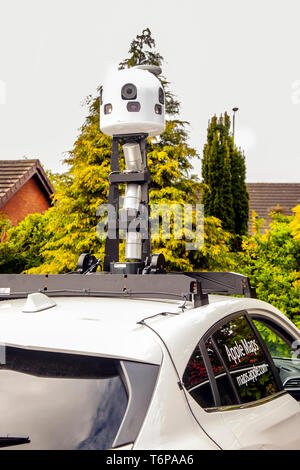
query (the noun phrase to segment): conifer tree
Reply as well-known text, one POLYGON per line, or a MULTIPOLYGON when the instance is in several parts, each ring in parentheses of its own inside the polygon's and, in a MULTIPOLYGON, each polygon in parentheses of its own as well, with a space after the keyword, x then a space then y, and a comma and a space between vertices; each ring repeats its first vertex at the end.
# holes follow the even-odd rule
POLYGON ((235 147, 232 136, 230 134, 230 119, 227 113, 218 118, 214 115, 209 124, 207 134, 207 142, 204 147, 202 167, 203 188, 202 191, 202 201, 206 215, 219 218, 222 222, 223 228, 236 235, 241 236, 247 233, 248 223, 249 197, 245 181, 246 173, 245 158, 242 152, 235 147))
POLYGON ((246 184, 246 170, 245 157, 243 153, 240 149, 233 147, 231 154, 231 178, 233 202, 233 206, 235 217, 235 233, 239 236, 245 235, 248 233, 249 203, 249 195, 246 184))

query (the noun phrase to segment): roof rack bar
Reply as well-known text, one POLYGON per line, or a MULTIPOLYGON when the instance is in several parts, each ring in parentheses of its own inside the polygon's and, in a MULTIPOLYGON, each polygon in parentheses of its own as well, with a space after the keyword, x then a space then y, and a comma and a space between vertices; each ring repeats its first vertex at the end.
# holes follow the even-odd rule
POLYGON ((0 274, 0 300, 26 297, 29 293, 42 292, 50 296, 95 296, 161 298, 172 298, 179 297, 194 301, 195 307, 208 304, 208 294, 214 293, 255 297, 255 289, 251 288, 249 280, 246 276, 234 273, 208 272, 187 272, 183 273, 151 274, 140 275, 132 274, 92 273, 85 276, 75 275, 54 275, 0 274))

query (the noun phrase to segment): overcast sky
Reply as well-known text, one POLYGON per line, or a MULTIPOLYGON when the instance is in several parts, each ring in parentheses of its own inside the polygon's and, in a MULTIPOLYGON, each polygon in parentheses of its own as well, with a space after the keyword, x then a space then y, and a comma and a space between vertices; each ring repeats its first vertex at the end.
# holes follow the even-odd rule
MULTIPOLYGON (((253 182, 300 182, 300 25, 300 0, 147 0, 0 0, 0 159, 39 158, 45 167, 57 172, 66 169, 61 162, 65 152, 71 149, 88 110, 82 104, 88 94, 95 94, 97 86, 101 83, 107 69, 126 58, 131 40, 146 27, 150 28, 156 41, 157 49, 166 60, 163 71, 172 84, 171 88, 182 103, 181 118, 190 122, 190 142, 201 155, 206 136, 207 122, 214 113, 230 112, 234 106, 240 107, 236 117, 236 143, 244 149, 247 162, 247 180, 253 182)), ((194 168, 200 174, 201 165, 199 161, 194 168)))

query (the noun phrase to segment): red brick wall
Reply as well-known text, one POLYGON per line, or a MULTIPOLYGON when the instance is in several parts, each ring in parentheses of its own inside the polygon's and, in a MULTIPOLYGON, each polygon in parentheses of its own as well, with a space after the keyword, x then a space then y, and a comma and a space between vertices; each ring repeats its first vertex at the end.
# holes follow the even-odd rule
POLYGON ((33 177, 27 181, 15 195, 1 208, 1 212, 6 214, 15 226, 29 214, 36 213, 44 213, 49 207, 49 203, 46 197, 33 177))

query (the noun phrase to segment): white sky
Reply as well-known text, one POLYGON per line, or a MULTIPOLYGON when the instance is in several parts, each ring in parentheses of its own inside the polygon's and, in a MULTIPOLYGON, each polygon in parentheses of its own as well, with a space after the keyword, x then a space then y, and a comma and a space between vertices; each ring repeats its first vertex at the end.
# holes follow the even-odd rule
MULTIPOLYGON (((97 86, 102 82, 106 69, 126 58, 131 40, 146 27, 150 27, 157 44, 157 50, 165 57, 164 75, 173 83, 171 88, 182 102, 181 118, 191 122, 191 144, 202 154, 208 120, 214 113, 229 112, 235 106, 240 108, 236 116, 236 143, 245 150, 247 161, 247 181, 300 182, 300 30, 299 26, 300 0, 128 0, 0 0, 0 159, 39 158, 45 167, 57 172, 64 169, 61 161, 65 152, 71 149, 88 109, 81 106, 87 94, 95 94, 97 86)), ((200 161, 195 168, 200 175, 200 161)))

